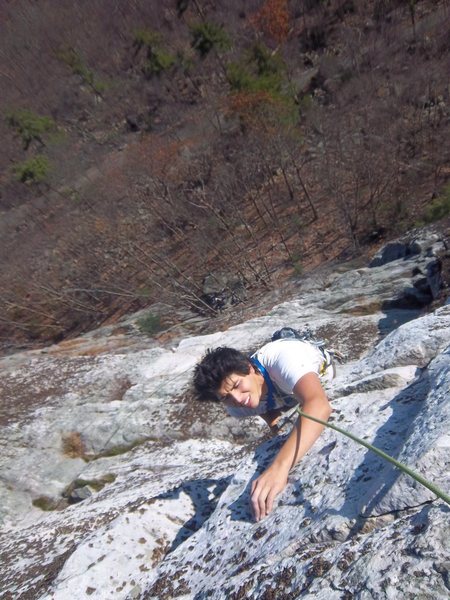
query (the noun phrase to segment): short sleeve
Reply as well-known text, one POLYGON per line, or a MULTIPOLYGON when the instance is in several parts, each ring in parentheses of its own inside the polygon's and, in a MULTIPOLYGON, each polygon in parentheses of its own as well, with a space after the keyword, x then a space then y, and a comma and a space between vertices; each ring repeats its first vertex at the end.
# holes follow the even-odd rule
POLYGON ((265 345, 256 354, 258 359, 265 367, 273 382, 284 392, 289 394, 293 394, 293 388, 301 377, 310 372, 317 374, 319 373, 324 360, 320 350, 307 342, 296 340, 281 339, 265 345))

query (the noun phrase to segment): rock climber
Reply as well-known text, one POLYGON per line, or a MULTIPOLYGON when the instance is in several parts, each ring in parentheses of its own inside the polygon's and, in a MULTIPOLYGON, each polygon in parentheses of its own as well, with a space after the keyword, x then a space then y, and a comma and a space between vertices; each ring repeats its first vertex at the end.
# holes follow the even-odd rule
MULTIPOLYGON (((275 432, 283 414, 300 405, 303 412, 326 422, 331 414, 331 407, 322 384, 334 376, 333 356, 324 347, 306 340, 282 337, 266 344, 250 357, 233 348, 221 347, 208 351, 195 368, 193 379, 194 390, 199 399, 212 399, 220 401, 232 417, 242 418, 258 415, 264 419, 271 429, 275 432)), ((256 522, 267 516, 272 510, 275 497, 285 488, 290 470, 314 444, 324 429, 323 425, 301 416, 297 420, 286 440, 271 464, 261 475, 251 483, 251 504, 256 522)))

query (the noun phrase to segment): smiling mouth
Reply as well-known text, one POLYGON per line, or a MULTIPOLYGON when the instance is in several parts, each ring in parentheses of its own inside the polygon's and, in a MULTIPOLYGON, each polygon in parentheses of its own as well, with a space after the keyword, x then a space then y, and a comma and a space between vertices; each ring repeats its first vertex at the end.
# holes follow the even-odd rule
POLYGON ((242 404, 243 406, 247 406, 249 404, 250 400, 250 396, 248 396, 242 404))

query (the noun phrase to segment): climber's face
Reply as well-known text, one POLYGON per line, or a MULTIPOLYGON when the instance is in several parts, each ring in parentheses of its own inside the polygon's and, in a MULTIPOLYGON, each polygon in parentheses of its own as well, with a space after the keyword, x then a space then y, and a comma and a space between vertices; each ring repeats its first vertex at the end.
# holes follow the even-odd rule
POLYGON ((263 376, 259 373, 250 364, 250 370, 248 374, 233 373, 224 379, 218 391, 220 400, 232 406, 236 406, 250 408, 256 408, 259 404, 262 397, 265 391, 265 384, 263 376))

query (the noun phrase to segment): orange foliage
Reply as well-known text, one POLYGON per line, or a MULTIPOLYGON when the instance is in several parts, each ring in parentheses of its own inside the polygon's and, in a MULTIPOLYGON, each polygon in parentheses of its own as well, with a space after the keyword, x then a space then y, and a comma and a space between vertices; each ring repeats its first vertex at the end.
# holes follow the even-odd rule
POLYGON ((283 109, 279 101, 268 92, 263 90, 249 92, 249 91, 235 93, 230 96, 229 111, 238 115, 242 123, 251 127, 258 127, 266 131, 272 128, 274 115, 278 115, 283 109))
POLYGON ((279 44, 285 41, 289 32, 289 17, 288 4, 287 0, 266 0, 262 6, 250 19, 251 24, 258 30, 269 36, 279 44))
POLYGON ((147 173, 157 177, 165 177, 170 176, 176 178, 176 174, 181 174, 182 150, 195 145, 195 139, 169 141, 162 136, 154 135, 143 136, 140 141, 127 148, 126 153, 126 158, 124 166, 128 173, 147 173))
POLYGON ((250 91, 240 92, 232 94, 230 98, 230 107, 232 111, 240 113, 252 112, 254 111, 263 105, 273 103, 274 101, 271 95, 266 91, 260 90, 258 91, 250 91))

